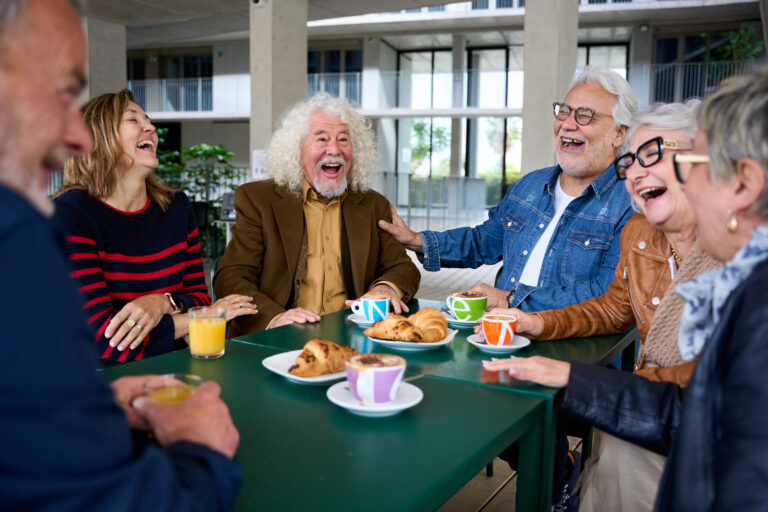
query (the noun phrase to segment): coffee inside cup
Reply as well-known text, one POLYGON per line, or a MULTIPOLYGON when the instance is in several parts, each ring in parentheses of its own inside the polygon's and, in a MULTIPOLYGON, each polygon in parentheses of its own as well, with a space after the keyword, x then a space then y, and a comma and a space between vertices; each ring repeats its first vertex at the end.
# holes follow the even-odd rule
POLYGON ((486 296, 485 294, 477 292, 467 291, 463 291, 465 292, 455 292, 450 295, 461 298, 481 298, 486 296))
POLYGON ((372 300, 385 300, 389 297, 385 295, 365 295, 361 298, 365 299, 372 300))
POLYGON ((483 318, 489 320, 504 321, 514 321, 514 319, 508 316, 495 316, 491 315, 490 316, 486 316, 483 318))
POLYGON ((405 359, 399 356, 387 354, 368 353, 370 354, 359 354, 350 358, 347 362, 349 365, 359 369, 370 368, 378 368, 391 367, 405 365, 406 363, 405 359))

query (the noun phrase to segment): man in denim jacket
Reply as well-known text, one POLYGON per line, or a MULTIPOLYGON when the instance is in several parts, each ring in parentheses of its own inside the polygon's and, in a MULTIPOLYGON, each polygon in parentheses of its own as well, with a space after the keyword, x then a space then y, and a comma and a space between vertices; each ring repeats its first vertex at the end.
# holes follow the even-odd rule
POLYGON ((557 309, 601 295, 612 281, 620 250, 619 241, 621 229, 633 213, 629 196, 614 174, 613 161, 623 144, 630 117, 637 107, 637 101, 628 83, 618 74, 608 69, 587 67, 578 72, 564 101, 555 105, 554 144, 558 165, 529 173, 511 186, 501 203, 489 211, 488 220, 475 227, 463 227, 442 232, 426 231, 418 233, 411 231, 393 209, 393 223, 379 220, 379 226, 416 253, 426 270, 435 271, 443 267, 476 268, 483 264, 494 264, 503 258, 503 269, 497 284, 501 290, 479 282, 472 290, 488 294, 488 307, 516 307, 526 311, 557 309))

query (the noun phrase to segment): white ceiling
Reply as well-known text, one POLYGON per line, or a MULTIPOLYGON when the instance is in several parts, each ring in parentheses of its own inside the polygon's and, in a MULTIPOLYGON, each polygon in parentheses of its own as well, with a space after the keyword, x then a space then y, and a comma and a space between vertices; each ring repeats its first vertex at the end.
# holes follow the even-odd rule
MULTIPOLYGON (((387 42, 397 49, 410 49, 439 46, 451 47, 451 33, 464 33, 471 46, 521 44, 524 18, 523 9, 510 9, 414 14, 391 12, 413 8, 454 3, 448 0, 318 0, 308 0, 309 41, 337 40, 370 36, 384 36, 387 42), (396 19, 397 32, 391 32, 396 19), (363 16, 372 13, 382 13, 375 16, 363 16)), ((127 44, 129 49, 176 45, 180 46, 206 44, 224 40, 247 39, 249 19, 248 0, 88 0, 85 14, 127 25, 127 44)), ((604 39, 628 39, 631 26, 649 22, 656 26, 682 27, 693 22, 698 29, 710 24, 760 19, 758 2, 750 0, 672 0, 663 2, 637 2, 621 4, 621 11, 610 5, 586 5, 581 7, 579 16, 580 40, 599 42, 604 39), (702 6, 693 20, 690 14, 692 1, 702 6)))

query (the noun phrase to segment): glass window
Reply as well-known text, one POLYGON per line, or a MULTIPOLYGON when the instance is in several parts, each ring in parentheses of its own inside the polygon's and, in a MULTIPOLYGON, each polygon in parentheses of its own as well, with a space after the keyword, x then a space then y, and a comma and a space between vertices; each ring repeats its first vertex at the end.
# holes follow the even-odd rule
POLYGON ((447 108, 451 106, 452 77, 451 72, 452 64, 450 51, 401 52, 399 56, 400 80, 398 87, 398 105, 407 108, 447 108))
POLYGON ((482 0, 478 1, 473 1, 472 4, 472 10, 487 9, 489 8, 489 1, 487 0, 482 0))
POLYGON ((431 12, 440 12, 445 11, 445 6, 443 5, 441 6, 432 6, 428 8, 428 11, 431 12))
POLYGON ((607 67, 615 71, 625 78, 627 73, 627 47, 623 45, 607 45, 603 46, 593 46, 589 48, 589 53, 588 64, 596 66, 607 67))
POLYGON ((307 73, 310 74, 319 73, 321 69, 321 52, 315 51, 308 51, 307 62, 308 66, 307 69, 307 73))
POLYGON ((587 47, 581 46, 577 48, 577 68, 580 67, 586 66, 588 61, 587 57, 588 51, 587 47))
POLYGON ((523 46, 513 46, 508 48, 509 58, 507 68, 508 83, 507 84, 507 106, 511 108, 522 108, 523 104, 524 72, 523 74, 523 46))
POLYGON ((345 53, 345 72, 362 72, 362 50, 346 50, 345 53))
POLYGON ((470 55, 469 88, 468 106, 480 107, 505 107, 506 79, 506 53, 504 49, 491 49, 489 50, 471 50, 470 55))
POLYGON ((213 59, 211 55, 208 55, 200 57, 200 77, 213 77, 213 59))
POLYGON ((514 7, 514 0, 496 0, 496 7, 499 8, 510 8, 514 7))

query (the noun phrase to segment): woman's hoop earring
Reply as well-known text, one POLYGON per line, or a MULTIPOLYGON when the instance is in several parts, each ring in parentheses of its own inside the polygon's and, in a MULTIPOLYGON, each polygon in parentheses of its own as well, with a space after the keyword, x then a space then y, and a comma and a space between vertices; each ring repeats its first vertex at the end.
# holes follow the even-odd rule
POLYGON ((733 233, 737 230, 738 226, 738 220, 736 216, 733 212, 729 210, 728 212, 727 229, 729 233, 733 233))

